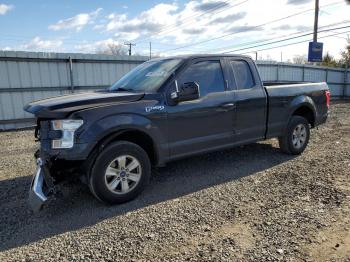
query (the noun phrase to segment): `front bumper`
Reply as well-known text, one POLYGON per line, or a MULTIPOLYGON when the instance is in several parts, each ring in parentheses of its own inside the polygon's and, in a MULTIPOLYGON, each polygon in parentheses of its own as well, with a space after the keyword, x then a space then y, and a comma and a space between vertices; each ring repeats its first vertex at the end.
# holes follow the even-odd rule
POLYGON ((47 182, 45 181, 45 177, 50 174, 47 174, 44 173, 46 169, 41 158, 37 158, 37 168, 36 172, 33 177, 29 192, 29 196, 28 201, 31 208, 34 212, 35 212, 39 211, 42 207, 45 201, 47 201, 49 195, 51 190, 50 189, 47 182))

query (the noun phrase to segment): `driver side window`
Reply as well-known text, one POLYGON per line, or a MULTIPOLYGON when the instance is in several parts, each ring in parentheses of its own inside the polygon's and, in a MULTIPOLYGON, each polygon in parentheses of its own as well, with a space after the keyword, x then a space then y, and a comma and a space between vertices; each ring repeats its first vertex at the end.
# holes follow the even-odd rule
POLYGON ((208 61, 200 61, 193 64, 188 67, 180 76, 177 82, 180 88, 184 83, 191 82, 195 82, 199 85, 200 95, 201 97, 205 96, 210 93, 217 92, 224 92, 225 88, 224 80, 220 62, 219 60, 212 60, 208 61))

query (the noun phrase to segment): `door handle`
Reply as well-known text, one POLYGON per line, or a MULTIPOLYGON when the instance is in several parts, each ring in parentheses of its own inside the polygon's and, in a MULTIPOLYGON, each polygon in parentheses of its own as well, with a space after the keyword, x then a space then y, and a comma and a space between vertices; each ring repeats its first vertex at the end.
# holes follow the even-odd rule
POLYGON ((235 106, 235 104, 233 103, 227 103, 220 106, 223 108, 234 108, 235 106))

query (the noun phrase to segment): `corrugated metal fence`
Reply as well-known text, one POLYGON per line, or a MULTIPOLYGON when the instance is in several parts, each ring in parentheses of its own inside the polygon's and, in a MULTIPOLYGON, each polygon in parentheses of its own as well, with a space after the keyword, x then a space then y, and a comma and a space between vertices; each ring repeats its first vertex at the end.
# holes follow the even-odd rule
POLYGON ((258 61, 257 64, 263 81, 276 82, 327 82, 328 85, 331 91, 332 97, 342 98, 345 97, 350 97, 350 72, 349 70, 334 68, 313 66, 307 65, 300 65, 285 63, 268 62, 264 61, 258 61))
POLYGON ((147 60, 147 57, 131 56, 120 56, 116 57, 107 55, 85 54, 53 53, 11 52, 0 52, 0 129, 10 129, 24 127, 33 124, 32 115, 23 111, 23 106, 31 101, 65 94, 73 92, 82 92, 107 87, 120 78, 134 67, 147 60))
MULTIPOLYGON (((30 101, 61 95, 73 92, 80 92, 107 87, 120 78, 135 66, 147 60, 149 57, 135 56, 114 56, 90 54, 43 53, 0 51, 0 130, 18 128, 27 126, 33 123, 32 115, 23 111, 23 106, 30 101)), ((329 84, 333 96, 341 97, 350 96, 350 72, 346 72, 342 69, 338 69, 278 63, 259 61, 258 65, 263 81, 278 82, 289 81, 299 81, 316 82, 325 81, 329 84)))

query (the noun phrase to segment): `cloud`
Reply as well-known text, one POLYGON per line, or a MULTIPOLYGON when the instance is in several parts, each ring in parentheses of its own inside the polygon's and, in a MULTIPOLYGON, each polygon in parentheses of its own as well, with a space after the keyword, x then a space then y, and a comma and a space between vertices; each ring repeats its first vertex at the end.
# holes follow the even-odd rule
POLYGON ((162 25, 158 23, 152 22, 147 22, 143 23, 130 23, 123 25, 119 28, 122 32, 144 32, 153 33, 159 31, 162 27, 162 25))
POLYGON ((272 28, 275 30, 280 30, 284 31, 291 30, 296 30, 301 32, 304 31, 310 30, 313 27, 301 25, 296 26, 292 26, 288 24, 284 24, 277 27, 272 28))
POLYGON ((284 24, 277 27, 272 28, 275 30, 291 30, 295 27, 290 26, 292 25, 286 24, 284 24))
POLYGON ((191 29, 185 29, 181 31, 186 34, 195 35, 200 34, 205 32, 207 30, 204 28, 191 28, 193 29, 189 28, 191 29))
POLYGON ((162 3, 154 5, 152 8, 145 10, 134 16, 124 12, 112 13, 107 16, 108 22, 104 23, 105 27, 100 26, 95 26, 95 30, 99 30, 105 34, 113 33, 114 37, 123 38, 127 41, 145 39, 155 41, 162 43, 172 44, 176 43, 177 45, 196 40, 204 39, 224 31, 227 29, 227 23, 232 23, 245 17, 248 14, 238 6, 236 2, 220 0, 191 0, 182 5, 177 0, 170 3, 162 3))
POLYGON ((211 21, 209 24, 227 23, 231 23, 244 18, 245 17, 247 13, 245 12, 238 12, 240 13, 233 14, 223 17, 219 17, 211 21))
POLYGON ((150 8, 134 14, 125 11, 125 10, 114 12, 103 18, 107 21, 97 23, 95 29, 121 42, 128 41, 132 41, 137 44, 136 49, 140 50, 150 41, 156 43, 153 50, 165 53, 169 50, 169 54, 173 54, 173 50, 180 47, 177 51, 181 53, 192 52, 201 52, 206 49, 214 53, 218 46, 223 46, 234 43, 238 44, 243 41, 241 35, 245 33, 244 37, 245 41, 255 41, 263 36, 265 37, 275 37, 284 30, 296 31, 297 30, 306 30, 302 26, 308 22, 309 17, 303 16, 295 18, 291 18, 284 24, 295 25, 301 25, 298 27, 285 26, 277 30, 273 28, 281 25, 281 23, 277 23, 270 25, 268 22, 280 17, 288 16, 295 11, 299 10, 300 6, 296 5, 285 8, 287 1, 294 2, 298 1, 301 5, 301 0, 291 0, 277 1, 269 0, 267 4, 265 1, 241 1, 239 5, 237 1, 217 0, 190 0, 182 4, 178 1, 172 1, 168 3, 155 4, 150 8), (220 43, 213 38, 220 37, 220 43), (265 25, 258 28, 257 25, 265 25))
POLYGON ((70 18, 60 20, 55 24, 49 26, 49 29, 56 31, 62 30, 71 29, 78 31, 82 30, 87 24, 92 23, 102 10, 102 8, 99 8, 94 11, 90 13, 82 13, 70 18))
POLYGON ((176 2, 169 4, 164 3, 158 4, 149 9, 142 12, 136 16, 131 18, 127 14, 113 13, 107 16, 109 20, 105 27, 106 31, 114 32, 116 37, 128 34, 134 39, 144 36, 151 36, 161 42, 163 38, 171 38, 178 43, 187 41, 195 35, 201 37, 208 32, 215 33, 214 30, 221 30, 220 26, 215 26, 217 25, 235 21, 243 18, 247 14, 244 12, 238 12, 233 14, 228 13, 231 5, 229 2, 217 0, 213 1, 202 0, 202 1, 188 1, 181 10, 176 2), (214 12, 209 16, 203 14, 209 11, 216 11, 215 7, 219 7, 219 13, 214 12), (196 28, 192 28, 193 24, 196 24, 196 28))
POLYGON ((174 4, 162 4, 157 5, 150 9, 142 12, 137 16, 128 20, 127 14, 111 14, 107 17, 109 21, 106 26, 106 30, 109 31, 115 32, 119 34, 129 34, 133 33, 133 37, 137 34, 136 38, 142 34, 151 34, 160 31, 164 26, 175 22, 174 15, 173 17, 172 12, 176 11, 178 7, 174 4))
POLYGON ((111 14, 106 17, 110 20, 107 24, 106 26, 106 30, 109 31, 111 31, 117 29, 124 24, 124 23, 127 19, 127 15, 125 14, 111 14))
POLYGON ((202 12, 206 12, 213 9, 227 7, 229 6, 229 3, 222 1, 212 1, 208 2, 203 2, 196 5, 194 9, 196 11, 202 12))
POLYGON ((63 41, 61 40, 43 40, 39 37, 34 37, 28 44, 24 44, 24 45, 20 47, 26 50, 31 50, 35 51, 42 50, 55 50, 59 48, 63 45, 63 41))
POLYGON ((13 9, 15 7, 12 5, 0 4, 0 15, 4 15, 9 11, 13 9))
POLYGON ((104 28, 104 25, 102 24, 98 24, 94 25, 93 29, 95 30, 99 30, 104 28))
POLYGON ((0 48, 0 50, 5 51, 11 51, 14 49, 12 47, 6 46, 7 47, 0 48))
POLYGON ((120 33, 115 33, 115 38, 117 38, 121 40, 124 40, 131 41, 137 38, 138 38, 139 34, 140 33, 134 32, 118 32, 120 33))
POLYGON ((298 31, 305 31, 313 29, 313 28, 314 27, 310 26, 299 25, 295 27, 298 31))
POLYGON ((109 46, 113 45, 117 46, 123 44, 111 38, 109 38, 107 39, 94 42, 83 42, 80 44, 74 46, 75 49, 80 52, 84 52, 86 53, 93 52, 95 53, 99 51, 107 50, 109 46))
POLYGON ((287 4, 294 5, 300 5, 308 3, 314 0, 288 0, 287 3, 287 4))
POLYGON ((233 26, 229 28, 230 29, 226 30, 226 32, 237 33, 246 32, 261 31, 265 29, 262 27, 253 26, 245 25, 241 25, 239 26, 233 26))

